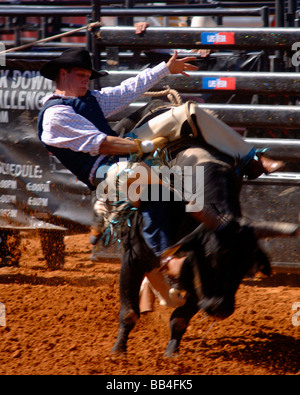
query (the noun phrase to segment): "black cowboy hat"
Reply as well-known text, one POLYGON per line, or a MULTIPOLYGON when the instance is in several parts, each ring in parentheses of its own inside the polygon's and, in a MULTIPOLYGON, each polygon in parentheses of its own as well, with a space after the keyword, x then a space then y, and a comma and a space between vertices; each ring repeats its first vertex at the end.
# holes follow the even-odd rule
POLYGON ((59 57, 44 64, 40 70, 41 75, 51 80, 55 80, 57 75, 60 68, 71 67, 77 67, 92 71, 90 79, 94 79, 103 76, 107 75, 108 73, 104 71, 97 71, 93 69, 91 58, 89 53, 87 50, 80 48, 70 48, 72 49, 65 50, 59 57))

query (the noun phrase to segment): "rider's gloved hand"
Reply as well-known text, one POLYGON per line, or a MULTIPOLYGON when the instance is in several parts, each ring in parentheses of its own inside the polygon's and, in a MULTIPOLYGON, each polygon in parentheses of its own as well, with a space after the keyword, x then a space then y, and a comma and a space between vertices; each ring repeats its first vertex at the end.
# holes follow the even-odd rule
POLYGON ((142 141, 140 146, 143 153, 149 153, 154 151, 155 150, 155 146, 153 142, 154 141, 147 140, 146 141, 142 141))
POLYGON ((163 148, 166 144, 168 142, 167 138, 162 137, 158 137, 153 140, 148 140, 142 141, 138 139, 134 139, 137 144, 141 155, 148 153, 150 153, 154 151, 158 148, 163 148))

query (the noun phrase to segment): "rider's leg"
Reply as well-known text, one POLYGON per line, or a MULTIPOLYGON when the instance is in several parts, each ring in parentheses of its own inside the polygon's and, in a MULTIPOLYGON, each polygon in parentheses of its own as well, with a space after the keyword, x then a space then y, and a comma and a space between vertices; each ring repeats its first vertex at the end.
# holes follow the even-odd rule
POLYGON ((191 107, 191 112, 195 115, 198 128, 201 132, 202 136, 206 142, 220 151, 238 160, 238 165, 237 167, 240 173, 245 174, 250 178, 255 178, 264 173, 268 174, 276 171, 283 167, 284 163, 281 161, 275 161, 262 155, 257 156, 253 147, 248 144, 237 132, 219 119, 202 110, 192 102, 191 107))
POLYGON ((232 157, 237 161, 238 169, 241 174, 246 174, 250 178, 255 178, 264 173, 268 174, 278 170, 283 167, 283 162, 270 159, 261 154, 258 158, 255 154, 255 149, 250 145, 233 129, 219 119, 213 116, 200 108, 194 103, 189 102, 177 107, 175 107, 153 118, 139 127, 134 129, 129 135, 134 138, 142 140, 152 140, 157 137, 167 137, 170 142, 181 138, 182 125, 188 119, 194 137, 200 132, 205 142, 222 152, 232 157))
POLYGON ((137 138, 143 141, 148 140, 152 140, 158 137, 166 137, 170 141, 178 140, 181 136, 181 130, 182 124, 186 121, 187 117, 186 116, 185 105, 181 105, 183 106, 173 107, 159 115, 155 116, 140 126, 138 126, 131 131, 127 136, 133 138, 137 138))

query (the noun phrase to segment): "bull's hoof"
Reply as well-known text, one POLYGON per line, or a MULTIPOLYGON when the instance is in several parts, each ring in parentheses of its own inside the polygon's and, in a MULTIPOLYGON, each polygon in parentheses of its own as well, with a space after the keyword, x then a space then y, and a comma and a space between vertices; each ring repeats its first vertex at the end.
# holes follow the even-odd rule
POLYGON ((174 358, 179 356, 179 348, 176 340, 173 340, 169 341, 168 345, 165 351, 164 356, 166 358, 174 358))
POLYGON ((174 358, 179 357, 179 351, 173 352, 172 351, 168 351, 166 350, 163 356, 165 357, 163 358, 174 358))
POLYGON ((118 345, 114 345, 110 353, 113 356, 125 356, 126 354, 126 348, 122 347, 121 347, 117 344, 118 345))

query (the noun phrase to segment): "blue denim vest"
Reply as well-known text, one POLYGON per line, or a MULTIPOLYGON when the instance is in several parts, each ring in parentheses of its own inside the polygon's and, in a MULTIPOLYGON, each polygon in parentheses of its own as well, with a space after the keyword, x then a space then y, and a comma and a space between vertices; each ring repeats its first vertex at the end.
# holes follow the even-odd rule
MULTIPOLYGON (((67 105, 72 107, 76 113, 84 117, 94 124, 97 129, 110 136, 117 136, 117 134, 112 130, 104 116, 104 115, 95 97, 88 91, 85 96, 78 98, 68 98, 54 97, 48 100, 38 115, 38 136, 41 141, 43 131, 42 124, 45 110, 54 105, 67 105)), ((43 143, 46 148, 54 155, 58 158, 61 163, 74 174, 77 178, 83 182, 92 190, 96 188, 89 182, 89 175, 92 168, 99 155, 92 156, 88 153, 80 152, 76 152, 66 148, 57 148, 43 143)))

